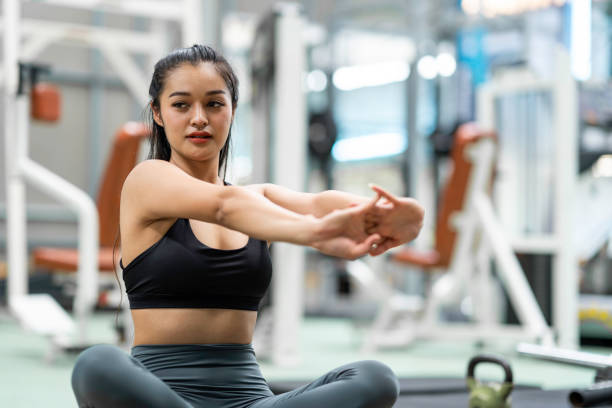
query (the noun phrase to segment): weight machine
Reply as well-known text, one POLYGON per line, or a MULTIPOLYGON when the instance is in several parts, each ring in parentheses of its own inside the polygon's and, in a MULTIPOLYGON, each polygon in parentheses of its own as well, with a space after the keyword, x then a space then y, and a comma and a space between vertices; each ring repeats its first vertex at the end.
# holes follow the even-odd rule
MULTIPOLYGON (((485 140, 470 148, 469 159, 476 168, 469 184, 464 208, 453 224, 457 229, 459 242, 449 266, 449 272, 433 285, 424 312, 416 307, 415 301, 390 288, 385 289, 389 295, 384 299, 366 346, 406 344, 418 337, 462 338, 482 339, 493 337, 534 340, 544 345, 555 343, 573 349, 578 343, 578 282, 575 231, 575 197, 577 189, 577 86, 572 77, 567 53, 560 49, 556 53, 556 71, 552 80, 542 80, 526 70, 512 70, 501 73, 477 91, 477 123, 484 130, 495 129, 499 134, 499 161, 495 165, 501 179, 496 182, 494 200, 490 200, 486 191, 487 181, 476 173, 491 170, 493 165, 492 149, 485 140), (491 314, 491 298, 474 309, 480 324, 471 327, 437 324, 437 305, 443 305, 445 296, 460 293, 469 280, 471 286, 478 288, 474 293, 492 297, 491 286, 487 281, 490 253, 498 263, 498 274, 525 329, 502 328, 491 314), (547 324, 514 254, 521 252, 553 255, 553 301, 552 332, 547 324), (547 109, 536 112, 541 116, 534 130, 539 140, 528 139, 517 127, 506 135, 504 126, 522 123, 523 117, 512 116, 504 122, 504 101, 532 93, 545 96, 547 109), (535 222, 516 208, 525 208, 516 202, 521 196, 528 205, 538 197, 541 203, 550 203, 550 207, 541 206, 539 217, 550 217, 550 231, 540 227, 536 232, 520 230, 516 226, 524 223, 532 227, 535 222), (516 158, 523 151, 513 146, 519 136, 524 143, 536 144, 540 150, 530 160, 537 162, 531 173, 516 158), (525 190, 516 173, 524 170, 526 179, 532 184, 546 180, 540 190, 525 190), (399 316, 409 317, 392 332, 382 329, 399 316), (476 231, 484 234, 478 246, 471 247, 476 231), (542 198, 544 188, 550 188, 552 193, 542 198), (544 147, 551 150, 545 158, 541 151, 544 147), (494 201, 499 217, 493 211, 494 201), (551 139, 540 140, 547 134, 551 139), (474 267, 477 273, 470 272, 474 267)), ((362 278, 365 274, 354 272, 362 278)))
POLYGON ((477 108, 477 120, 484 129, 496 129, 500 136, 500 162, 497 166, 501 181, 496 184, 495 201, 503 228, 507 232, 513 250, 520 253, 549 254, 553 256, 552 277, 552 324, 559 346, 575 349, 578 344, 578 263, 574 238, 576 222, 577 160, 578 108, 577 85, 571 74, 568 54, 560 46, 556 51, 555 72, 551 79, 543 79, 524 69, 515 69, 502 72, 478 91, 477 108), (546 98, 540 106, 529 109, 525 98, 546 98), (524 157, 527 143, 532 149, 532 156, 524 157), (529 214, 527 210, 531 210, 537 206, 540 213, 529 214), (505 101, 515 104, 505 110, 505 101), (549 197, 541 197, 546 190, 549 197), (524 172, 524 178, 520 178, 519 172, 524 172), (531 189, 526 188, 524 184, 531 184, 531 189), (545 217, 551 221, 541 220, 545 217))
POLYGON ((129 0, 120 2, 108 0, 89 1, 75 0, 45 0, 35 2, 48 6, 72 9, 81 9, 149 19, 151 23, 150 31, 136 31, 45 20, 25 19, 21 17, 21 0, 3 0, 3 20, 0 27, 3 37, 3 70, 2 85, 4 96, 4 133, 6 172, 8 286, 7 294, 9 310, 25 327, 50 337, 53 346, 63 349, 80 348, 91 342, 87 327, 87 321, 98 299, 98 216, 95 204, 89 195, 28 157, 30 103, 26 93, 18 91, 19 75, 18 63, 28 63, 34 60, 45 48, 54 43, 98 49, 137 102, 144 107, 148 101, 148 72, 153 65, 169 48, 165 33, 169 22, 180 22, 183 44, 191 44, 205 39, 204 27, 214 26, 215 13, 206 14, 210 24, 202 24, 203 9, 205 5, 216 10, 216 2, 192 0, 172 1, 129 0), (76 322, 48 295, 28 295, 26 231, 26 211, 25 186, 26 182, 71 208, 78 216, 79 256, 76 291, 73 308, 76 322), (130 54, 146 55, 147 59, 145 71, 136 62, 130 54))
MULTIPOLYGON (((445 200, 456 202, 458 207, 449 212, 448 218, 438 216, 438 222, 448 222, 456 235, 445 272, 439 279, 435 280, 423 299, 405 295, 380 282, 381 278, 359 261, 347 263, 347 270, 367 292, 374 288, 380 304, 378 313, 362 347, 367 351, 381 346, 396 346, 408 344, 416 339, 443 338, 476 340, 481 341, 491 339, 532 340, 549 345, 553 343, 554 339, 494 210, 489 193, 493 171, 496 143, 493 134, 481 132, 475 124, 468 124, 460 127, 455 138, 454 166, 455 170, 445 193, 445 200), (520 325, 516 326, 499 323, 494 313, 490 261, 496 261, 498 275, 509 297, 519 316, 520 325), (474 321, 470 322, 453 323, 441 321, 441 308, 450 303, 458 303, 467 294, 473 299, 474 321)), ((394 252, 395 259, 405 262, 409 258, 417 258, 408 250, 394 252)), ((436 267, 436 261, 432 259, 431 266, 436 267)))
POLYGON ((603 403, 608 403, 612 402, 612 356, 579 351, 568 349, 548 347, 525 343, 520 343, 517 347, 517 352, 523 356, 539 359, 595 369, 596 373, 593 385, 585 389, 575 389, 570 392, 568 396, 569 401, 574 407, 598 406, 603 403))

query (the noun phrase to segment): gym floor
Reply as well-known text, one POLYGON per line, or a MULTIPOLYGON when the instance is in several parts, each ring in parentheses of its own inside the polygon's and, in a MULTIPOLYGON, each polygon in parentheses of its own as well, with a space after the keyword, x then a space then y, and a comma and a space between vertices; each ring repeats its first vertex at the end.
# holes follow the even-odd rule
MULTIPOLYGON (((540 386, 545 389, 585 387, 593 383, 594 370, 516 356, 511 345, 502 343, 477 349, 473 344, 453 341, 422 341, 400 349, 378 351, 374 353, 364 354, 359 351, 364 331, 348 319, 306 318, 301 329, 301 363, 297 366, 289 368, 276 367, 265 361, 261 361, 262 371, 269 382, 288 380, 306 380, 313 379, 335 367, 351 361, 363 359, 377 359, 389 365, 399 377, 452 377, 461 378, 465 375, 468 359, 480 352, 493 352, 505 356, 512 366, 515 383, 540 386)), ((24 331, 6 312, 0 310, 0 406, 15 408, 30 407, 63 408, 76 406, 70 387, 70 374, 77 355, 63 353, 54 355, 52 361, 47 360, 51 352, 49 342, 44 338, 24 331)), ((95 315, 90 326, 91 335, 102 343, 113 343, 114 335, 112 328, 115 316, 114 312, 100 312, 95 315)), ((476 377, 502 380, 501 368, 490 365, 484 365, 477 370, 476 377)), ((589 347, 588 351, 609 355, 611 349, 589 347)))

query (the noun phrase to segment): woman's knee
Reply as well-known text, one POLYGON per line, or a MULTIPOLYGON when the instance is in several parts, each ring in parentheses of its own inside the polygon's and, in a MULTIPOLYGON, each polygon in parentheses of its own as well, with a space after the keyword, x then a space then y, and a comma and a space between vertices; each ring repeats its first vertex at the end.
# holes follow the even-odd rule
POLYGON ((117 347, 109 345, 95 345, 82 352, 77 359, 72 374, 72 386, 76 394, 88 393, 90 387, 94 385, 97 390, 103 390, 112 387, 117 381, 121 381, 118 375, 125 360, 130 359, 127 354, 117 347))
POLYGON ((394 372, 386 365, 380 362, 372 360, 368 360, 357 363, 360 375, 363 380, 363 389, 367 403, 364 407, 371 408, 375 407, 377 408, 392 407, 396 400, 399 394, 399 382, 394 372))

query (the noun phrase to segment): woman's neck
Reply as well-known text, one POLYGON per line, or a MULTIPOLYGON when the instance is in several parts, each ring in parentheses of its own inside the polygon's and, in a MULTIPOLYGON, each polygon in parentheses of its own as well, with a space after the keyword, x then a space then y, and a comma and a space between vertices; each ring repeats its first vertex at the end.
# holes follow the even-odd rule
POLYGON ((175 165, 193 177, 203 181, 210 182, 208 183, 223 185, 223 180, 218 175, 218 160, 211 162, 193 162, 177 159, 173 156, 169 159, 169 162, 175 165))

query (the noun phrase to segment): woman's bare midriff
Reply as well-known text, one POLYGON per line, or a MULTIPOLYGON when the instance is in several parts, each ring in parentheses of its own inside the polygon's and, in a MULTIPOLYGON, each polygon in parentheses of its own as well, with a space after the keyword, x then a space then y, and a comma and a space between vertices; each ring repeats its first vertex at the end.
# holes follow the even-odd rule
POLYGON ((170 308, 166 309, 132 309, 135 335, 133 345, 170 344, 248 344, 252 342, 253 333, 258 312, 252 311, 225 309, 183 309, 170 308))

